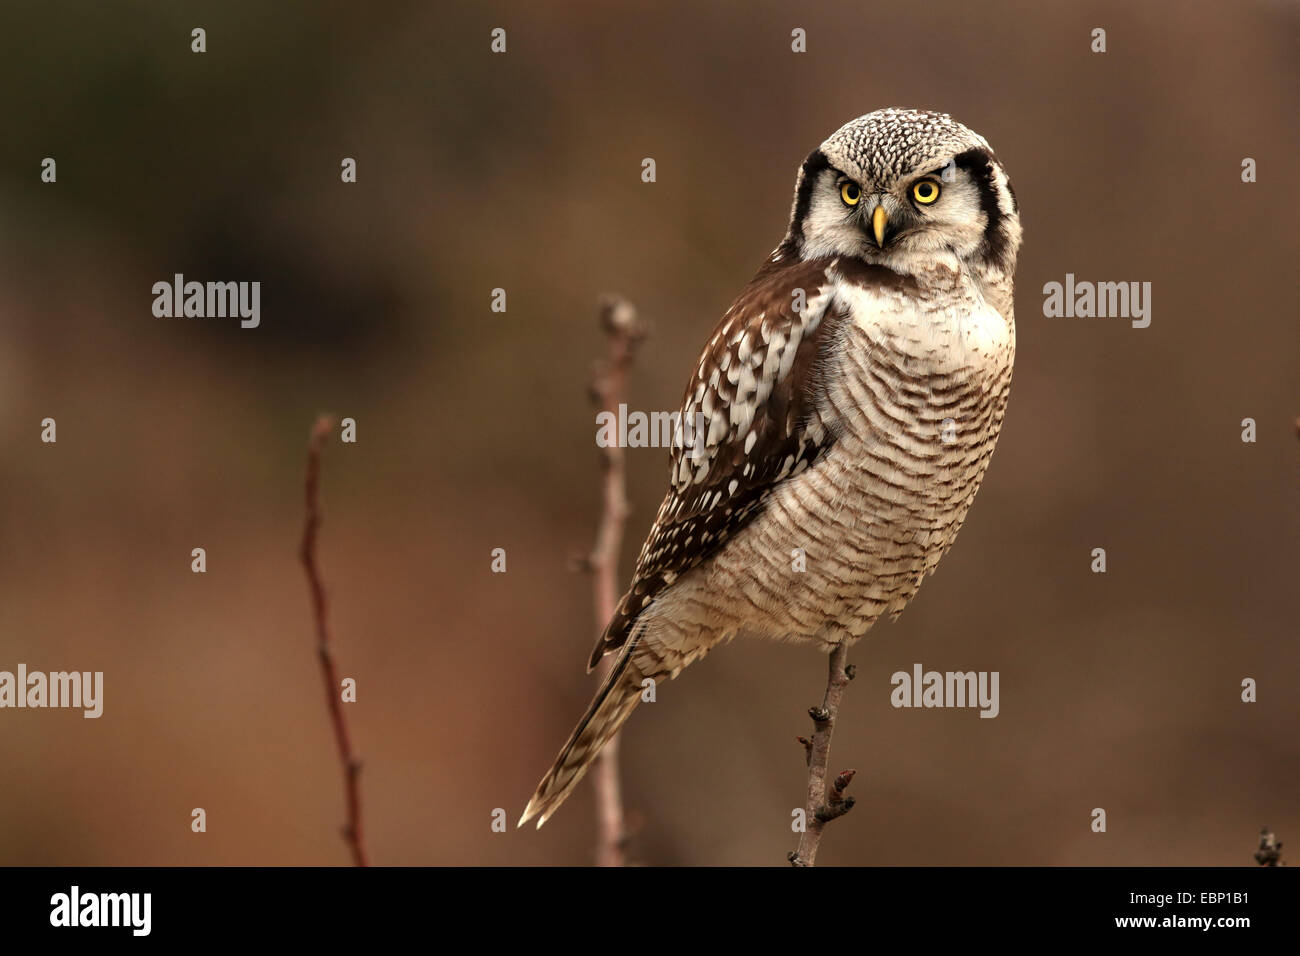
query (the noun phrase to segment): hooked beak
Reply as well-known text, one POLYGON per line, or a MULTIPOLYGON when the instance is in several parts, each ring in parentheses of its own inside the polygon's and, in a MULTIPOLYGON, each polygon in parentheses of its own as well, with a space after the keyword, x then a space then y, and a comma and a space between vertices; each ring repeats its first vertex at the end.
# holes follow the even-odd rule
POLYGON ((886 211, 883 206, 877 205, 872 214, 872 227, 875 239, 878 247, 883 247, 888 219, 886 211))

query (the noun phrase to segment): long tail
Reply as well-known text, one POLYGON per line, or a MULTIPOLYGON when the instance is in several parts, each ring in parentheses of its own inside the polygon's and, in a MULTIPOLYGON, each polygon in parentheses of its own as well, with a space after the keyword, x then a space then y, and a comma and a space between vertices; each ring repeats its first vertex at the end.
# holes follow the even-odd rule
POLYGON ((536 816, 539 829, 569 795, 597 757, 604 746, 613 738, 640 700, 641 686, 635 668, 629 667, 631 654, 636 641, 629 641, 583 717, 574 730, 549 771, 542 779, 524 811, 518 827, 536 816))

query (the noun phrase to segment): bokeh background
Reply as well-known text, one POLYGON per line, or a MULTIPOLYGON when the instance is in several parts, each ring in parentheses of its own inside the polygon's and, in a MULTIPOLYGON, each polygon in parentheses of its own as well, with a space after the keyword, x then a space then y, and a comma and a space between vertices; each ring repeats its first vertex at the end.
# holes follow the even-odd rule
MULTIPOLYGON (((622 292, 655 327, 630 381, 633 408, 672 410, 711 326, 783 234, 795 172, 805 154, 845 120, 888 104, 943 109, 987 136, 1012 174, 1024 218, 1015 386, 1000 446, 960 540, 898 623, 883 623, 861 644, 831 762, 858 769, 858 809, 827 832, 820 864, 1252 864, 1259 827, 1300 842, 1300 647, 1297 643, 1297 253, 1300 6, 1296 2, 864 3, 301 3, 4 3, 0 31, 0 668, 104 670, 105 714, 97 722, 68 711, 0 710, 0 864, 345 864, 343 790, 317 668, 305 581, 297 561, 306 432, 319 411, 355 417, 359 442, 326 450, 322 549, 341 671, 359 682, 348 714, 360 753, 370 855, 377 864, 585 864, 593 858, 592 789, 585 783, 546 829, 491 833, 494 807, 514 819, 591 695, 583 664, 594 634, 588 582, 569 562, 591 546, 598 513, 598 454, 586 383, 604 345, 595 323, 598 294, 622 292), (1001 716, 890 708, 890 673, 924 667, 1001 671, 1001 716), (153 317, 151 285, 178 272, 199 280, 262 281, 262 323, 153 317), (1153 323, 1042 317, 1042 286, 1070 272, 1081 279, 1152 282, 1153 323), (508 53, 489 53, 491 28, 507 29, 508 53), (341 158, 357 158, 359 182, 340 183, 341 158), (1092 548, 1107 548, 1109 573, 1089 572, 1092 548), (43 417, 57 418, 58 444, 40 443, 43 417), (57 159, 58 184, 38 180, 43 157, 57 159), (1259 702, 1240 703, 1242 678, 1258 680, 1259 702), (1258 160, 1258 184, 1240 182, 1242 158, 1258 160), (208 833, 190 832, 191 808, 207 809, 208 833), (1093 28, 1108 30, 1108 53, 1089 52, 1093 28), (207 29, 207 54, 189 52, 194 26, 207 29), (208 573, 190 573, 193 547, 207 549, 208 573), (1108 810, 1108 832, 1090 832, 1092 808, 1108 810), (792 28, 807 30, 808 53, 790 52, 792 28), (1258 421, 1258 443, 1241 443, 1242 418, 1258 421), (489 311, 494 287, 508 290, 508 312, 489 311), (508 573, 489 573, 496 547, 507 549, 508 573), (645 156, 657 160, 657 183, 639 180, 645 156)), ((684 673, 629 722, 622 753, 634 859, 645 864, 783 865, 805 780, 798 735, 824 688, 825 658, 806 648, 740 641, 684 673)), ((631 515, 620 578, 623 582, 667 481, 665 451, 629 452, 631 515)))

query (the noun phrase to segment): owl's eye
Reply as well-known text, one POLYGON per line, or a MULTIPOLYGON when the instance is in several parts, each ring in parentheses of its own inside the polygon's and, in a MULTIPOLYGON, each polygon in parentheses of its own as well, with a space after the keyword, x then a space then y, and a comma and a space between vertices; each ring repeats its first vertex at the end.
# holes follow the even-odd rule
POLYGON ((857 184, 850 182, 846 182, 841 186, 840 193, 843 202, 849 206, 855 206, 860 202, 861 196, 861 191, 857 184))
POLYGON ((915 183, 912 188, 912 197, 918 204, 925 205, 933 204, 940 196, 940 185, 932 179, 924 179, 915 183))

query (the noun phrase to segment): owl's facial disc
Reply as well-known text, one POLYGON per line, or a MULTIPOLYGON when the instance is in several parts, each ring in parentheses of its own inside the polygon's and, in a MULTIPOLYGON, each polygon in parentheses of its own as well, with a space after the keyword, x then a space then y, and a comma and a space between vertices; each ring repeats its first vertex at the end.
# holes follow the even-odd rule
POLYGON ((817 175, 802 226, 804 256, 848 255, 908 270, 902 260, 917 255, 937 256, 946 252, 963 261, 977 254, 984 240, 988 222, 979 187, 969 171, 949 161, 886 181, 868 181, 856 170, 844 171, 828 166, 817 175))
POLYGON ((790 225, 782 248, 807 260, 825 256, 852 256, 905 273, 916 273, 933 267, 964 268, 1013 274, 1021 234, 1016 203, 1008 178, 985 140, 944 114, 906 110, 882 110, 849 122, 809 155, 799 173, 790 225))

